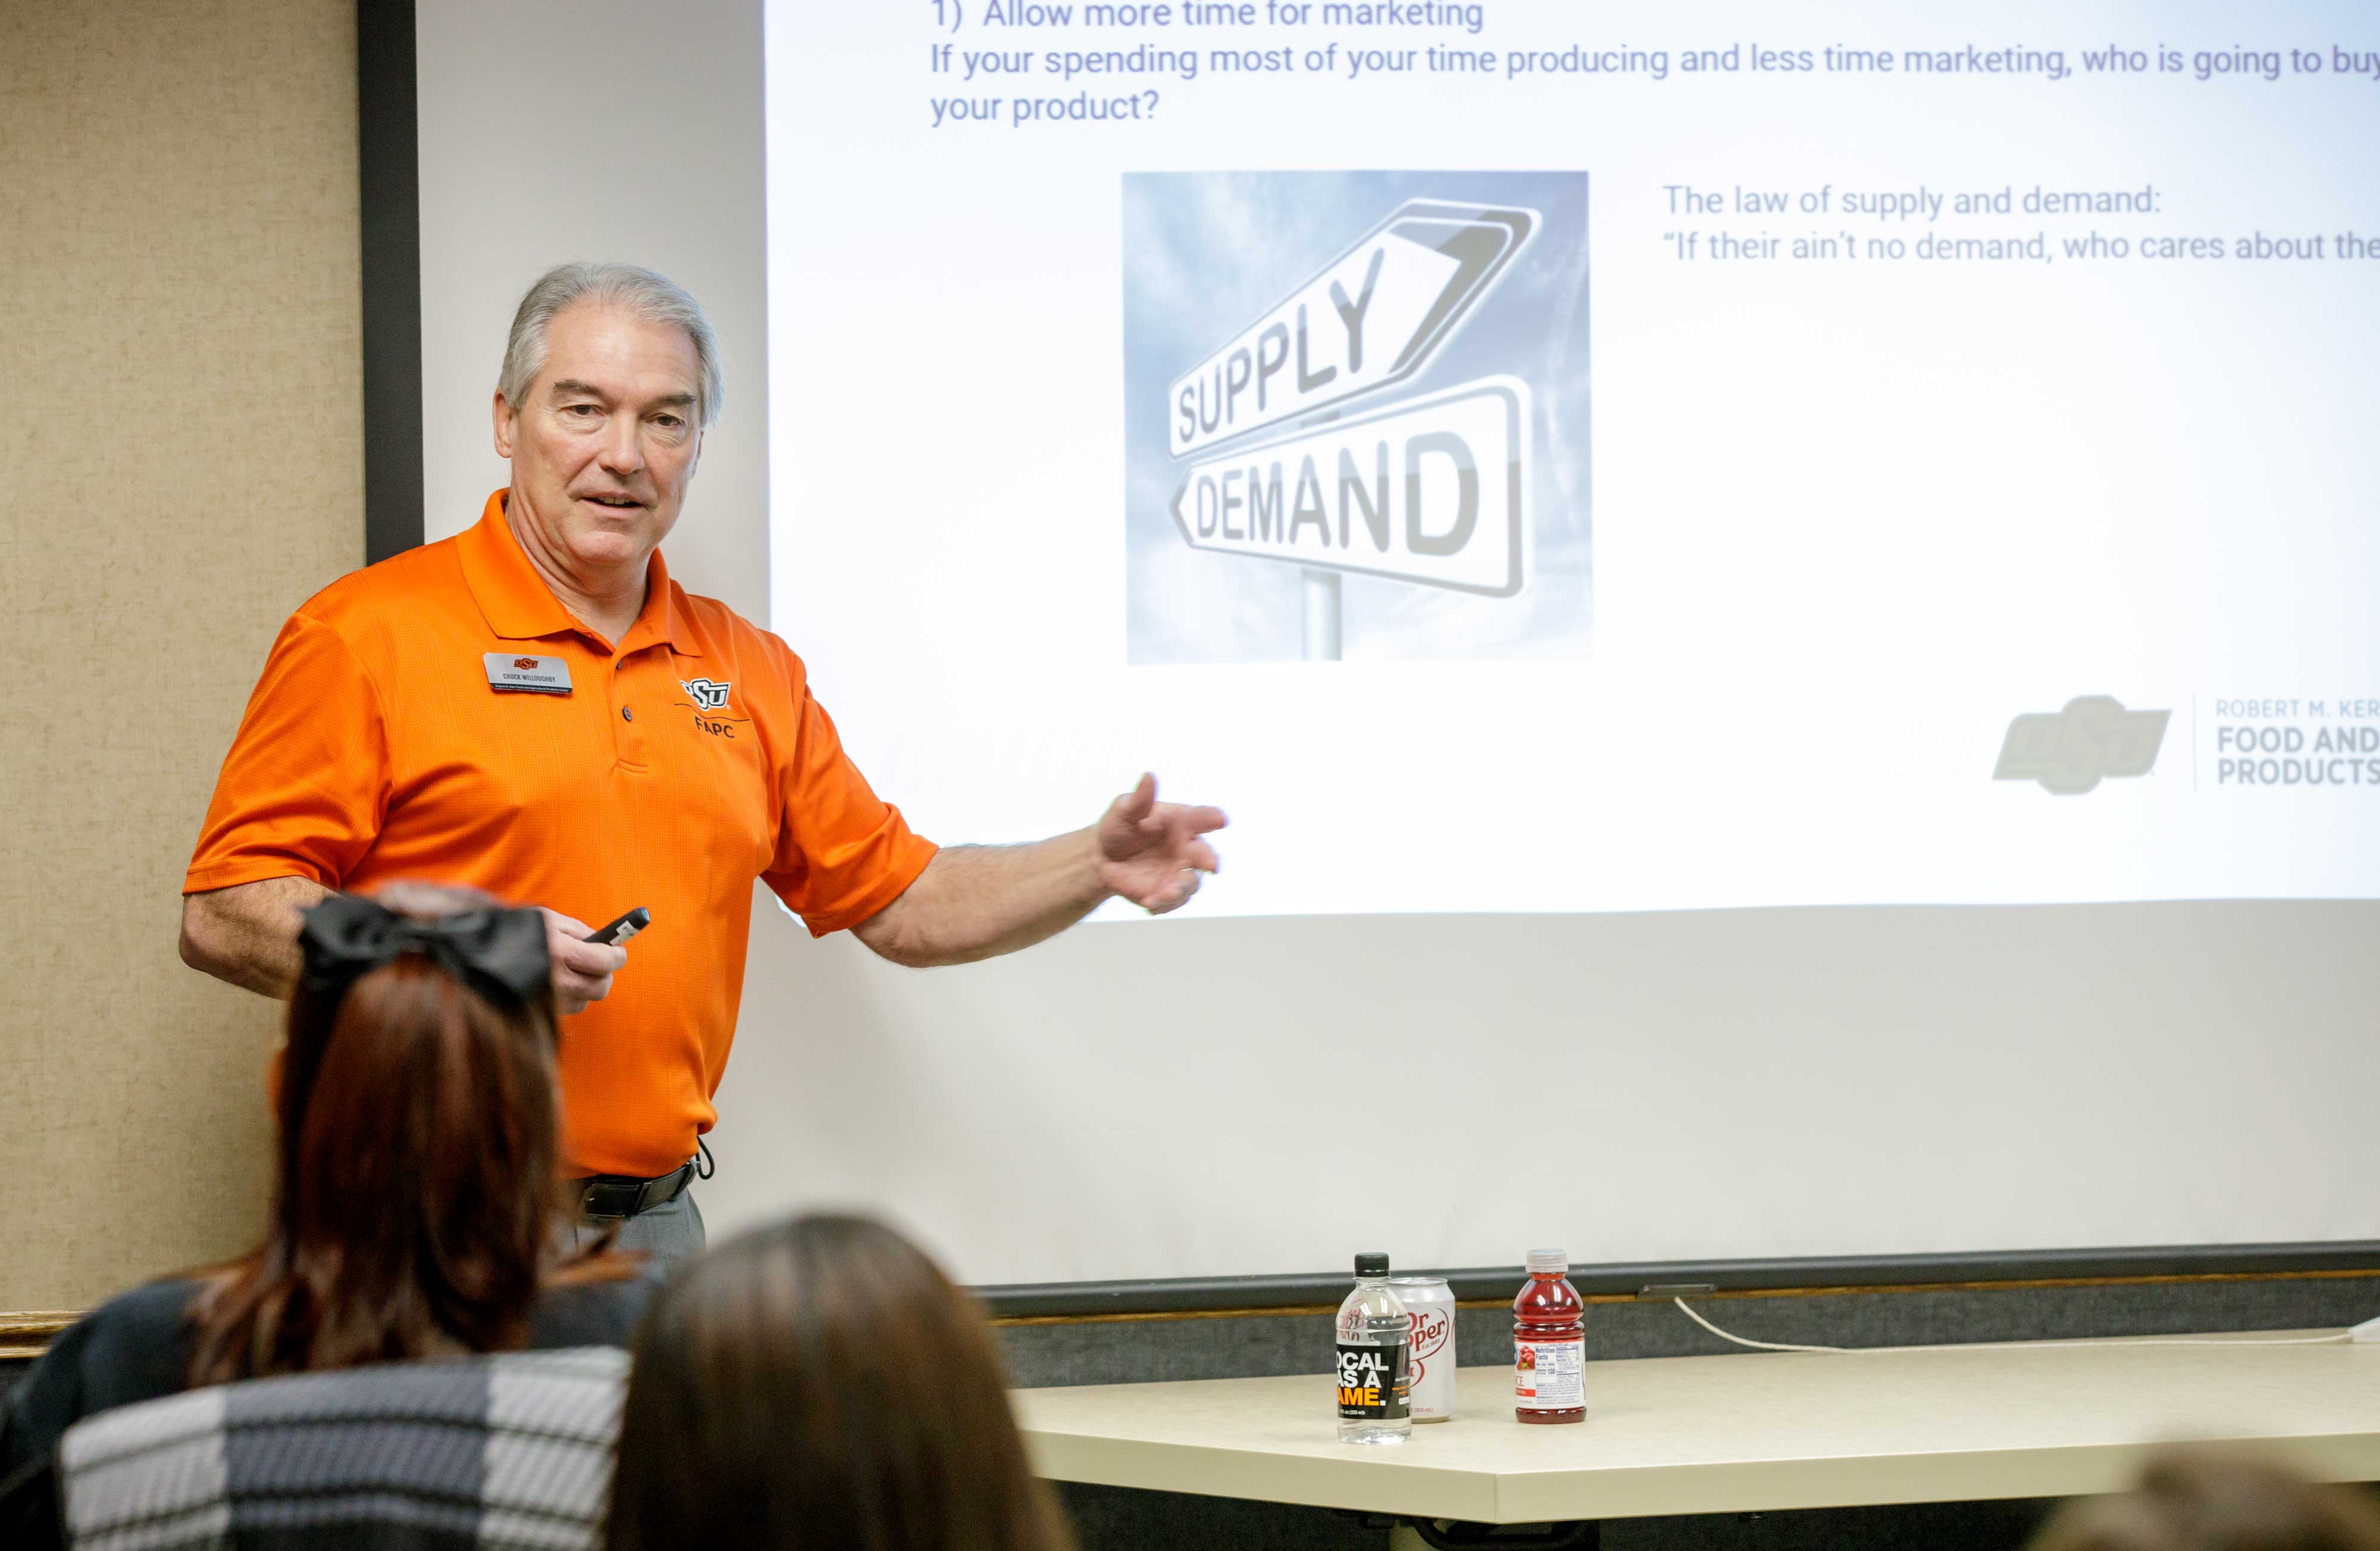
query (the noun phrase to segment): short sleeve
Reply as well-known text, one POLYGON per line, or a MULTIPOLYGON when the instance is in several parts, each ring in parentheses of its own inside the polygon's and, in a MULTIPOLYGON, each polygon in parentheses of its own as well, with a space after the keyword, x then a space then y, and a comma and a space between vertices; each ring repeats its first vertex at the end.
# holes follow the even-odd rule
POLYGON ((335 889, 375 842, 387 804, 389 765, 386 725, 377 690, 351 649, 334 629, 303 615, 293 617, 275 641, 218 778, 197 849, 185 877, 186 895, 284 876, 303 877, 335 889))
POLYGON ((774 858, 763 880, 819 937, 865 922, 900 896, 929 862, 939 848, 911 832, 896 808, 880 799, 844 752, 831 718, 803 683, 797 728, 790 757, 780 773, 782 812, 774 858))
POLYGON ((12 1476, 52 1454, 64 1432, 79 1420, 100 1411, 177 1393, 187 1386, 190 1347, 188 1312, 200 1288, 192 1281, 176 1277, 118 1295, 58 1336, 0 1405, 0 1476, 12 1476))
POLYGON ((89 1410, 84 1395, 82 1366, 90 1337, 88 1318, 55 1337, 29 1372, 0 1402, 0 1478, 11 1478, 53 1454, 60 1435, 89 1410))

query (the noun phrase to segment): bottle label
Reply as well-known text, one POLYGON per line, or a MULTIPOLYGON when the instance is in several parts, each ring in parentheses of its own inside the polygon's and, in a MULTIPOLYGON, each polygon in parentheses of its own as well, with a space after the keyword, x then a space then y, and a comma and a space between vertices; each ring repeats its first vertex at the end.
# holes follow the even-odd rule
POLYGON ((1407 1346, 1402 1343, 1391 1346, 1361 1345, 1340 1342, 1337 1347, 1338 1414, 1342 1420, 1397 1421, 1409 1416, 1409 1383, 1407 1372, 1407 1346))
POLYGON ((1515 1398, 1519 1409, 1540 1411, 1565 1411, 1584 1409, 1584 1337, 1536 1341, 1515 1337, 1515 1398))

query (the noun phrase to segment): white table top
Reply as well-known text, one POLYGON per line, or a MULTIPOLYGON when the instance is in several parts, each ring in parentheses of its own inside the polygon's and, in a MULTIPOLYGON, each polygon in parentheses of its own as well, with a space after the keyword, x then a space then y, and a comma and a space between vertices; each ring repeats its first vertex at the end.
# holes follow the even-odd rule
POLYGON ((1492 1523, 2096 1493, 2128 1485, 2146 1445, 2180 1438, 2240 1439, 2320 1480, 2380 1480, 2380 1345, 2179 1346, 2130 1342, 1845 1354, 1756 1354, 1590 1362, 1585 1423, 1523 1427, 1512 1416, 1509 1368, 1463 1369, 1454 1420, 1418 1427, 1403 1446, 1362 1447, 1338 1444, 1327 1375, 1018 1390, 1013 1400, 1038 1472, 1053 1479, 1492 1523))

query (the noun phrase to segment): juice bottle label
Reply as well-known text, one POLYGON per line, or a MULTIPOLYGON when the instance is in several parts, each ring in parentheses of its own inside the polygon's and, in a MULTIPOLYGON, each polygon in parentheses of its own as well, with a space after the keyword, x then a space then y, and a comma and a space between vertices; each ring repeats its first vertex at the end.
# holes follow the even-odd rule
POLYGON ((1339 1416, 1344 1420, 1394 1421, 1409 1416, 1407 1346, 1354 1345, 1342 1342, 1337 1346, 1337 1378, 1339 1416))
POLYGON ((1524 1410, 1561 1411, 1584 1409, 1584 1341, 1581 1337, 1554 1340, 1515 1339, 1515 1403, 1524 1410))

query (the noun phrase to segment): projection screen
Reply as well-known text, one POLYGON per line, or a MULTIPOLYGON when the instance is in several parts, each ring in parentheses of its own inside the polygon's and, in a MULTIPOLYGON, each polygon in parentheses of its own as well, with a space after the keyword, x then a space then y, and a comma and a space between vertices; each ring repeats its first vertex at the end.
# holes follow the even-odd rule
MULTIPOLYGON (((917 4, 766 6, 763 98, 766 182, 769 609, 874 786, 941 842, 1010 843, 1081 826, 1141 773, 1231 812, 1222 872, 1180 916, 1148 923, 1126 908, 1014 959, 914 974, 763 911, 704 1203, 716 1230, 823 1201, 888 1211, 979 1283, 1322 1271, 1378 1245, 1411 1265, 1507 1264, 1543 1240, 1585 1262, 2380 1239, 2372 1198, 2380 873, 2380 472, 2368 436, 2380 392, 2380 43, 2351 6, 1998 5, 1956 19, 1918 5, 917 4)), ((608 257, 695 241, 626 223, 608 257)))

